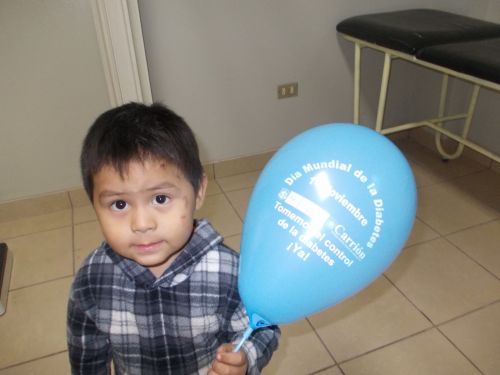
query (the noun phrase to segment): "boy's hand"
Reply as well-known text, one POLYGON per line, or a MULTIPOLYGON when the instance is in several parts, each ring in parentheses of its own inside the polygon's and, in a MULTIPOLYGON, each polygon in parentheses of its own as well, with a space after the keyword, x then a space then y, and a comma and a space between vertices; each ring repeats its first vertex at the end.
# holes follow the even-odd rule
POLYGON ((233 344, 225 344, 220 346, 217 350, 216 357, 212 364, 212 368, 209 370, 207 375, 245 375, 247 370, 248 365, 246 355, 242 350, 238 352, 233 352, 233 344))

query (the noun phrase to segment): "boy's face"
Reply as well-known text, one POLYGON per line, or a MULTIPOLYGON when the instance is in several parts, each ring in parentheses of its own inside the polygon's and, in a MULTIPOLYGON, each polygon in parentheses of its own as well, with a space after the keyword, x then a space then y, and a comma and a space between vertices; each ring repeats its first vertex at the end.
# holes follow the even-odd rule
POLYGON ((94 177, 93 204, 105 238, 115 252, 140 264, 147 267, 158 277, 164 272, 189 240, 193 230, 194 213, 203 203, 206 187, 206 177, 201 180, 199 191, 195 192, 193 187, 178 168, 168 163, 152 159, 143 162, 135 161, 130 162, 123 176, 110 165, 104 166, 94 177))

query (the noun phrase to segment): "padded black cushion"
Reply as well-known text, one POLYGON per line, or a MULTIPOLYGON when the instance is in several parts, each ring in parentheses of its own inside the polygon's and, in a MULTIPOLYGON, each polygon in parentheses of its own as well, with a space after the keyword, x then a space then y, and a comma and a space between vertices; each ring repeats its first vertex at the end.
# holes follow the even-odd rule
POLYGON ((464 73, 490 81, 500 83, 500 38, 491 38, 482 40, 448 44, 435 46, 422 49, 417 55, 418 58, 432 63, 446 67, 452 70, 464 73))
POLYGON ((442 11, 427 9, 413 9, 409 10, 363 15, 349 18, 337 24, 337 31, 344 34, 379 45, 413 55, 422 48, 439 44, 466 41, 487 38, 500 37, 500 25, 476 19, 442 11))

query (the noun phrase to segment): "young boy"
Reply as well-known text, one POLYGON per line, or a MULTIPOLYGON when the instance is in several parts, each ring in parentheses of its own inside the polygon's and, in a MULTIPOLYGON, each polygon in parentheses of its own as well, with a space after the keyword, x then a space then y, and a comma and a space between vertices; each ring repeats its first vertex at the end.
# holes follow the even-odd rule
POLYGON ((81 157, 81 167, 84 186, 93 205, 106 241, 88 256, 75 277, 69 298, 67 330, 70 361, 74 374, 109 374, 111 359, 117 374, 258 374, 269 361, 278 343, 279 327, 270 327, 256 330, 239 352, 233 353, 233 347, 247 326, 248 320, 237 290, 238 255, 223 245, 223 239, 206 220, 194 220, 194 211, 202 206, 208 181, 203 172, 194 135, 184 120, 160 104, 148 105, 130 103, 106 112, 99 117, 89 130, 84 142, 81 157))

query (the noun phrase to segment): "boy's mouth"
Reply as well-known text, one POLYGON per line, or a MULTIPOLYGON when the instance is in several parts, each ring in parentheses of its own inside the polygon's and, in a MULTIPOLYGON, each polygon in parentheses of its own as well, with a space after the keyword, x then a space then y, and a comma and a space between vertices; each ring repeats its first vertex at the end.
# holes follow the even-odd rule
POLYGON ((143 253, 153 252, 159 249, 163 242, 164 241, 156 241, 158 242, 154 242, 139 244, 134 244, 134 246, 137 250, 138 252, 143 253))

